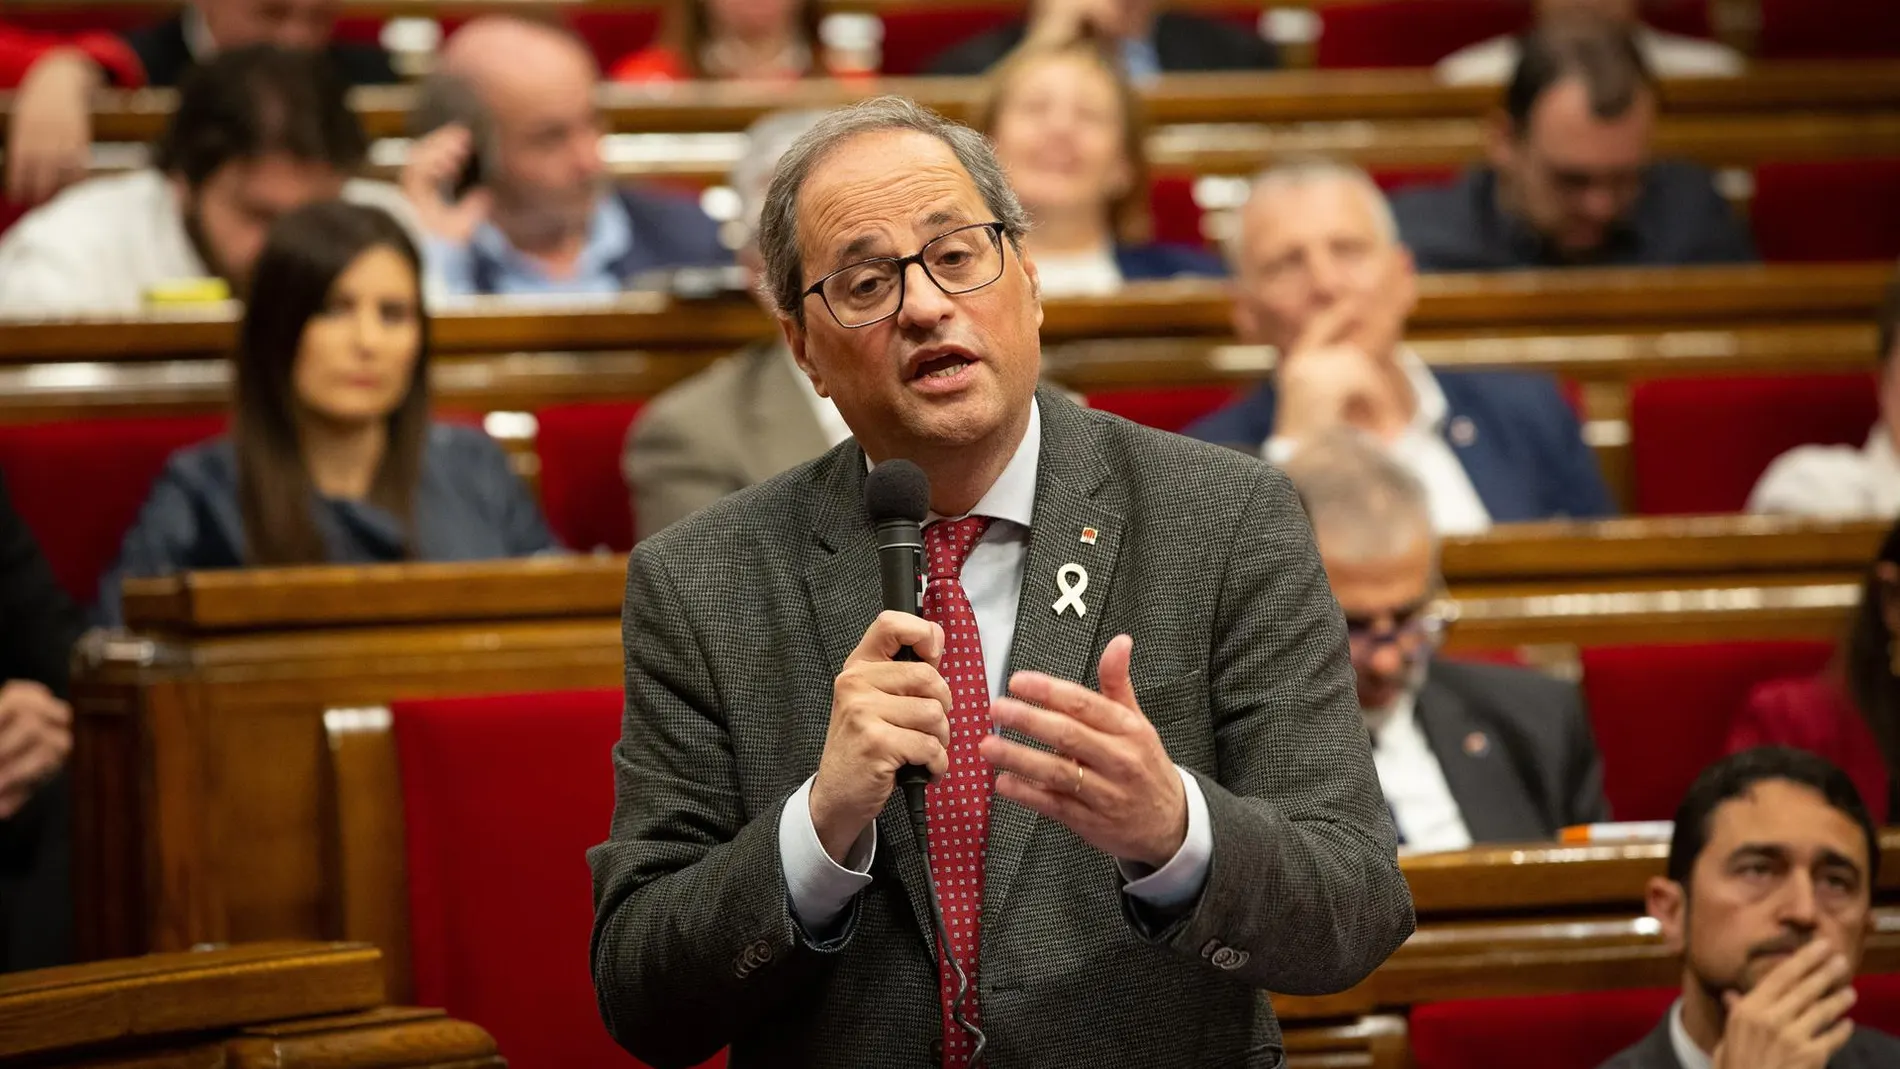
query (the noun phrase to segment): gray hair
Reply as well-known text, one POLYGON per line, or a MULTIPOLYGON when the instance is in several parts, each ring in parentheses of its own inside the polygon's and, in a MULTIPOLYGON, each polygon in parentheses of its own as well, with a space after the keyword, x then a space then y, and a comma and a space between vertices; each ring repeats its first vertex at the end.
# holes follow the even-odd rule
POLYGON ((1354 562, 1385 560, 1409 550, 1422 537, 1430 543, 1435 558, 1438 547, 1426 491, 1421 482, 1367 434, 1351 427, 1338 427, 1305 442, 1283 469, 1294 485, 1317 536, 1322 532, 1326 552, 1354 562))
POLYGON ((946 143, 973 181, 991 213, 1001 223, 1013 246, 1020 250, 1020 240, 1030 227, 1028 217, 1011 187, 988 141, 977 132, 902 97, 884 96, 832 111, 794 142, 781 158, 765 199, 757 239, 766 268, 761 284, 774 307, 802 322, 803 261, 798 234, 798 195, 812 171, 842 143, 863 134, 892 130, 917 131, 946 143))
MULTIPOLYGON (((1284 190, 1331 182, 1344 182, 1358 190, 1371 210, 1377 232, 1385 242, 1396 243, 1400 238, 1395 216, 1384 193, 1364 170, 1352 164, 1324 158, 1290 160, 1270 167, 1257 174, 1250 184, 1247 205, 1261 197, 1284 190)), ((1243 206, 1242 223, 1231 230, 1233 246, 1228 250, 1237 264, 1245 215, 1243 206)))
POLYGON ((746 147, 728 172, 727 184, 739 198, 740 210, 739 218, 746 228, 749 241, 756 238, 767 192, 780 160, 797 139, 817 125, 827 113, 820 109, 778 111, 766 114, 750 125, 745 131, 746 147))

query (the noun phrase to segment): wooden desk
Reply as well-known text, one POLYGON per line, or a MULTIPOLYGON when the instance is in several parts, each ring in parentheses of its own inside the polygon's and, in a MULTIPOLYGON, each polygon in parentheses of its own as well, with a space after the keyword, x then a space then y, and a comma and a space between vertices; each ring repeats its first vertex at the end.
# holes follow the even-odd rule
MULTIPOLYGON (((1409 340, 1460 338, 1720 330, 1758 326, 1866 326, 1893 272, 1890 264, 1872 263, 1427 275, 1419 279, 1419 302, 1408 327, 1409 340)), ((776 328, 752 301, 737 296, 684 302, 656 294, 629 294, 601 301, 544 307, 478 298, 436 310, 431 327, 438 355, 639 350, 662 355, 724 353, 771 335, 776 328)), ((61 322, 0 321, 0 365, 109 360, 115 363, 220 357, 233 342, 237 308, 229 303, 128 319, 61 322)), ((1133 283, 1112 297, 1047 301, 1042 336, 1045 346, 1105 338, 1228 339, 1232 330, 1227 283, 1215 279, 1133 283)))
MULTIPOLYGON (((320 722, 325 708, 380 705, 404 697, 616 686, 621 683, 620 610, 625 566, 617 557, 213 573, 127 584, 124 609, 138 636, 86 643, 75 687, 80 738, 73 765, 78 828, 81 935, 91 956, 115 956, 209 941, 336 936, 339 898, 324 876, 320 722)), ((1449 643, 1454 650, 1639 641, 1802 637, 1833 639, 1856 600, 1872 529, 1824 527, 1811 539, 1791 528, 1718 530, 1721 520, 1694 527, 1711 570, 1692 575, 1698 553, 1643 546, 1641 520, 1611 525, 1617 552, 1586 551, 1581 530, 1554 539, 1561 550, 1454 546, 1445 560, 1462 615, 1449 643), (1574 559, 1578 576, 1531 578, 1540 561, 1574 559), (1615 559, 1662 573, 1613 575, 1615 559)), ((1651 529, 1671 539, 1680 529, 1665 522, 1651 529)), ((1505 547, 1514 540, 1507 527, 1494 536, 1505 547)))
POLYGON ((493 1041, 477 1026, 450 1019, 439 1010, 403 1009, 386 1005, 379 953, 361 944, 277 943, 158 955, 0 976, 0 1060, 29 1059, 34 1066, 111 1066, 121 1069, 175 1069, 182 1066, 225 1066, 242 1069, 502 1069, 493 1041))

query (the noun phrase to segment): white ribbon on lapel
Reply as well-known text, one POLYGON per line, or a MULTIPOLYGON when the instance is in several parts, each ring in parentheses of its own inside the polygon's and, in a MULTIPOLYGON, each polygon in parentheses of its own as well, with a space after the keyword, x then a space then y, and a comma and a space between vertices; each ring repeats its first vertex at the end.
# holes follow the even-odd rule
POLYGON ((1065 609, 1073 608, 1078 617, 1085 617, 1087 609, 1080 596, 1087 590, 1089 582, 1086 570, 1077 563, 1067 563, 1059 569, 1056 580, 1062 595, 1052 606, 1056 615, 1061 615, 1065 609))

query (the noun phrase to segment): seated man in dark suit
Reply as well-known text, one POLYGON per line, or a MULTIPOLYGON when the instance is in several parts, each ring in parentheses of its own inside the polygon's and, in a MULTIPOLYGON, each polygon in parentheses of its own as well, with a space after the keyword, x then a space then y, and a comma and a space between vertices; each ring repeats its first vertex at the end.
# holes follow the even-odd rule
POLYGON ((950 47, 931 62, 927 74, 965 76, 985 73, 1020 45, 1059 45, 1089 34, 1117 42, 1127 75, 1136 82, 1150 81, 1162 73, 1176 72, 1269 69, 1278 65, 1276 50, 1268 41, 1235 23, 1161 9, 1158 0, 1034 0, 1027 21, 1012 23, 950 47))
POLYGON ((1599 469, 1566 402, 1548 376, 1519 373, 1467 372, 1434 373, 1401 340, 1415 297, 1414 270, 1380 191, 1362 171, 1315 161, 1276 168, 1259 177, 1241 214, 1233 252, 1235 329, 1243 342, 1276 346, 1280 355, 1276 375, 1247 397, 1195 423, 1186 433, 1286 462, 1308 438, 1344 423, 1366 430, 1382 441, 1426 486, 1435 527, 1442 533, 1471 533, 1497 522, 1607 515, 1614 510, 1599 469))
POLYGON ((72 648, 83 627, 82 614, 59 585, 38 544, 0 483, 0 971, 43 968, 68 962, 72 952, 70 808, 63 766, 72 746, 72 710, 64 699, 72 648))
POLYGON ((1660 101, 1655 82, 1626 29, 1594 22, 1549 25, 1525 37, 1521 59, 1488 132, 1488 166, 1470 171, 1451 185, 1405 191, 1392 199, 1401 234, 1424 271, 1478 271, 1571 266, 1664 266, 1749 262, 1757 259, 1751 238, 1703 168, 1689 163, 1651 160, 1653 134, 1660 101))
POLYGON ((1373 745, 1375 765, 1405 846, 1425 850, 1461 849, 1473 843, 1547 839, 1564 827, 1609 820, 1600 762, 1577 688, 1529 669, 1441 660, 1432 655, 1450 616, 1436 572, 1437 548, 1424 489, 1412 475, 1359 432, 1341 427, 1306 447, 1287 469, 1308 512, 1332 590, 1346 617, 1359 701, 1373 745))
POLYGON ((559 26, 507 16, 473 20, 451 37, 417 105, 418 133, 400 180, 425 233, 431 288, 445 294, 609 294, 629 288, 644 273, 678 267, 722 265, 732 261, 715 224, 692 199, 612 184, 599 145, 602 130, 594 97, 600 76, 591 50, 559 26))
POLYGON ((1676 814, 1666 877, 1652 878, 1647 891, 1648 911, 1659 923, 1666 945, 1682 956, 1682 996, 1646 1038, 1612 1058, 1601 1069, 1880 1069, 1900 1065, 1900 1040, 1847 1019, 1856 997, 1851 984, 1873 925, 1871 898, 1880 860, 1877 831, 1852 781, 1836 766, 1806 751, 1768 746, 1732 754, 1706 769, 1692 785, 1676 814))
POLYGON ((223 50, 259 44, 325 51, 336 71, 350 85, 392 84, 399 80, 388 55, 377 45, 336 41, 332 37, 342 0, 192 0, 177 14, 158 23, 117 35, 130 55, 98 48, 58 49, 38 59, 22 81, 8 133, 7 196, 22 203, 36 203, 86 174, 91 133, 89 99, 94 89, 109 85, 127 88, 178 86, 187 70, 223 50))

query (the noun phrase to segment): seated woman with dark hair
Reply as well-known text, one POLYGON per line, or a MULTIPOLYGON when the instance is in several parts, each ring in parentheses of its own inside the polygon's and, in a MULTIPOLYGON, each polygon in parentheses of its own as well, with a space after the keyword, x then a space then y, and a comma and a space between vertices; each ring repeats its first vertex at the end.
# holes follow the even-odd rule
POLYGON ((1113 293, 1126 281, 1225 274, 1221 259, 1206 250, 1189 246, 1149 243, 1148 178, 1144 147, 1146 133, 1140 100, 1113 55, 1094 39, 1085 37, 1065 45, 1021 50, 998 67, 980 113, 980 127, 989 138, 1034 226, 1023 243, 1038 272, 1044 297, 1113 293))
POLYGON ((1810 751, 1834 763, 1850 775, 1876 821, 1884 825, 1900 815, 1900 695, 1900 523, 1887 534, 1868 573, 1853 624, 1830 665, 1819 676, 1771 681, 1754 687, 1730 732, 1727 746, 1729 753, 1762 745, 1782 745, 1810 751))
POLYGON ((259 258, 234 360, 234 410, 230 435, 179 451, 169 459, 122 546, 119 562, 102 583, 100 613, 107 623, 119 623, 120 580, 207 569, 322 563, 468 560, 533 554, 556 547, 539 509, 495 443, 477 429, 430 422, 428 385, 429 341, 417 252, 401 227, 380 210, 326 201, 289 213, 276 223, 259 258))
POLYGON ((786 81, 829 74, 818 38, 819 9, 816 0, 669 0, 663 8, 659 39, 653 44, 618 60, 609 70, 609 79, 620 83, 671 82, 698 79, 753 81, 786 81))

